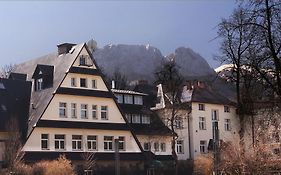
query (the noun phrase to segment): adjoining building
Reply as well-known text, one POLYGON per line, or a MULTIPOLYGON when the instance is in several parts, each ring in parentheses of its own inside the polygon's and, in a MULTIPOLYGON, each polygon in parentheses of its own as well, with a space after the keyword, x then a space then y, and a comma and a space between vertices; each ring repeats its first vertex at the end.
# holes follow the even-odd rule
POLYGON ((103 76, 94 59, 88 49, 86 44, 75 44, 65 43, 58 45, 58 52, 47 55, 18 65, 14 72, 27 75, 27 80, 32 82, 32 88, 29 115, 27 126, 27 134, 26 141, 23 148, 25 155, 24 159, 28 162, 33 162, 45 159, 55 159, 62 153, 77 166, 83 166, 83 158, 82 154, 88 152, 95 152, 94 157, 96 161, 101 163, 105 171, 107 166, 113 165, 115 157, 114 142, 118 142, 118 150, 121 163, 121 167, 129 167, 132 169, 143 169, 143 163, 146 158, 141 145, 131 127, 127 124, 125 116, 123 116, 113 94, 106 84, 103 76))
MULTIPOLYGON (((225 97, 214 91, 211 87, 204 83, 196 81, 197 82, 189 83, 183 87, 180 98, 182 103, 177 109, 177 115, 174 124, 178 138, 176 142, 176 150, 179 160, 194 159, 199 156, 213 150, 214 146, 214 139, 220 142, 231 142, 239 139, 238 130, 239 132, 239 120, 236 111, 235 103, 229 100, 225 97)), ((170 127, 169 119, 171 111, 171 106, 168 94, 165 89, 161 84, 158 87, 158 101, 152 109, 157 112, 159 116, 161 116, 163 121, 170 127)))

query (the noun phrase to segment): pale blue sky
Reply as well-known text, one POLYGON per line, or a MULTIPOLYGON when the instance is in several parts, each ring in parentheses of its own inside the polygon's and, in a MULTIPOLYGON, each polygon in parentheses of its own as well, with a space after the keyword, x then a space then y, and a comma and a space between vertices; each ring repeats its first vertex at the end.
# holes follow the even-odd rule
POLYGON ((235 0, 188 0, 184 1, 79 1, 43 1, 39 2, 29 1, 0 1, 0 49, 1 54, 0 61, 0 66, 11 63, 18 63, 47 54, 56 50, 56 45, 63 42, 81 43, 93 38, 97 41, 99 48, 109 43, 118 44, 149 44, 160 49, 163 55, 171 54, 179 46, 189 47, 204 57, 212 67, 219 66, 217 62, 213 61, 213 55, 218 53, 219 44, 217 40, 211 41, 216 35, 217 30, 216 26, 224 16, 226 19, 232 12, 235 6, 235 0))

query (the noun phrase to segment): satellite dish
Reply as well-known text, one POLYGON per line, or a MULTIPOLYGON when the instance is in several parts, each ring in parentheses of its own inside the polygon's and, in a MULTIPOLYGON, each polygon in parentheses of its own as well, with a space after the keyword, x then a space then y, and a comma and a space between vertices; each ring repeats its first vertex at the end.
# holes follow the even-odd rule
POLYGON ((94 52, 97 48, 97 42, 93 39, 92 39, 88 41, 87 44, 87 45, 91 52, 94 52))

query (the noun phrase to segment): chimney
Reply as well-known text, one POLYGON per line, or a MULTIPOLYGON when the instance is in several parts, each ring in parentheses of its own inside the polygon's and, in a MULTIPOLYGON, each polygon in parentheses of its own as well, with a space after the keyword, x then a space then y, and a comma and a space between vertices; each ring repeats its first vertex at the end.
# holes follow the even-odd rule
POLYGON ((58 45, 57 44, 58 50, 58 55, 65 54, 69 53, 69 52, 73 46, 77 45, 76 44, 68 43, 63 43, 58 45))

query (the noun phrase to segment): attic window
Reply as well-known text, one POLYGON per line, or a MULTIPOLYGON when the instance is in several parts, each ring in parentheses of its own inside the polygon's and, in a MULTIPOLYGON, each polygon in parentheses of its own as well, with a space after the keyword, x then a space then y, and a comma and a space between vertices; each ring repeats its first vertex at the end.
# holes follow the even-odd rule
POLYGON ((85 66, 86 64, 86 57, 82 55, 81 54, 80 61, 80 65, 85 66))
POLYGON ((32 77, 34 80, 34 89, 35 91, 39 91, 53 86, 53 80, 54 66, 48 65, 42 65, 38 64, 34 72, 32 77))

